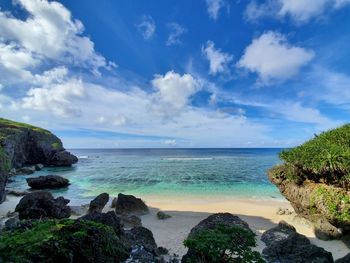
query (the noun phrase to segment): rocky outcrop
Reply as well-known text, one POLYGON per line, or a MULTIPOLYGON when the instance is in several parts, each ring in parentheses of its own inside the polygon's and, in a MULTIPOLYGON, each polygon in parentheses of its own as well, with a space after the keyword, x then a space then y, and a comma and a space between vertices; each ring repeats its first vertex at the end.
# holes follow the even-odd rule
POLYGON ((98 212, 102 212, 103 209, 109 200, 109 194, 107 193, 103 193, 99 195, 90 202, 89 209, 89 213, 98 212))
POLYGON ((118 193, 118 198, 116 203, 115 206, 116 206, 115 211, 119 214, 123 214, 121 213, 140 215, 145 214, 149 212, 148 208, 144 202, 139 198, 134 197, 136 196, 130 195, 125 195, 121 193, 119 195, 118 193))
POLYGON ((292 205, 296 213, 313 222, 315 235, 320 239, 324 240, 337 239, 341 238, 343 234, 349 233, 350 227, 350 214, 347 212, 350 211, 350 193, 343 189, 328 185, 307 181, 300 184, 289 180, 283 175, 283 171, 279 166, 279 172, 277 173, 275 168, 269 171, 269 180, 276 185, 282 194, 292 205))
POLYGON ((48 166, 52 165, 59 166, 70 166, 78 161, 77 157, 76 157, 65 150, 60 139, 49 131, 37 127, 0 118, 0 204, 4 199, 5 197, 4 188, 8 176, 8 172, 13 168, 18 168, 27 167, 31 164, 34 168, 23 170, 24 173, 30 172, 31 173, 35 171, 35 165, 40 164, 48 166))
POLYGON ((347 255, 335 261, 335 263, 349 263, 350 261, 350 254, 347 254, 347 255))
POLYGON ((30 178, 27 178, 26 180, 29 186, 34 189, 39 189, 56 188, 67 187, 69 184, 69 180, 60 176, 56 175, 48 175, 46 176, 42 176, 30 178))
POLYGON ((37 192, 30 193, 24 196, 20 201, 14 210, 19 213, 19 219, 30 219, 53 218, 57 218, 59 219, 64 218, 68 218, 70 215, 70 209, 67 205, 69 202, 69 200, 62 197, 54 198, 51 193, 44 191, 35 191, 37 192))
POLYGON ((331 253, 326 251, 322 248, 316 246, 310 243, 309 239, 302 235, 297 233, 294 227, 284 222, 280 222, 278 226, 271 229, 265 232, 262 236, 262 240, 267 246, 262 253, 265 259, 269 263, 302 263, 306 262, 313 263, 334 263, 333 258, 331 253))

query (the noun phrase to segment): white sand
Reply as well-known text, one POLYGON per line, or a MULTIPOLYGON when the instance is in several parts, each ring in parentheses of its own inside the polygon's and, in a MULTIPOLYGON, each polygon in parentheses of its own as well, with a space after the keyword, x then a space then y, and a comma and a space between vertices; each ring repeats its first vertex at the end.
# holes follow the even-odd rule
MULTIPOLYGON (((284 220, 296 227, 298 232, 308 237, 312 243, 325 249, 333 254, 334 260, 342 257, 349 253, 350 251, 343 242, 338 240, 328 241, 319 240, 314 236, 311 225, 309 222, 294 215, 277 215, 276 212, 279 207, 293 210, 287 201, 279 200, 240 199, 232 197, 214 196, 162 196, 146 195, 142 197, 150 208, 150 214, 141 217, 143 225, 152 231, 158 246, 162 246, 168 248, 170 252, 181 256, 186 253, 186 249, 183 245, 183 241, 193 227, 212 213, 221 212, 228 212, 237 215, 249 224, 250 228, 257 234, 258 245, 257 250, 261 252, 265 245, 260 240, 261 234, 265 231, 275 226, 279 221, 284 220), (159 209, 171 215, 171 218, 164 220, 160 220, 155 216, 159 209)), ((8 196, 6 201, 0 205, 0 216, 5 216, 8 211, 13 211, 16 205, 19 201, 21 197, 8 196)), ((106 210, 110 210, 106 205, 106 210)))

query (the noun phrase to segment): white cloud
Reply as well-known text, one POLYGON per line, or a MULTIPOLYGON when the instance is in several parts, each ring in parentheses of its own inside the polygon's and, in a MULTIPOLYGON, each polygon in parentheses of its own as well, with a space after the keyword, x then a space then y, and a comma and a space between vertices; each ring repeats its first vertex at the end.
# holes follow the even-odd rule
POLYGON ((220 11, 221 9, 225 9, 229 10, 229 4, 225 1, 227 0, 206 0, 207 8, 208 13, 210 18, 214 20, 217 20, 219 16, 220 11))
POLYGON ((311 50, 289 44, 284 36, 278 33, 270 31, 253 40, 251 44, 246 48, 243 55, 237 64, 238 67, 244 68, 259 75, 260 79, 264 84, 274 80, 283 80, 288 79, 296 75, 302 67, 309 63, 314 56, 314 52, 311 50))
POLYGON ((37 81, 42 84, 40 88, 31 88, 27 93, 26 97, 22 98, 20 105, 23 109, 46 111, 51 112, 57 116, 64 117, 79 116, 81 112, 80 108, 73 103, 72 99, 84 97, 85 91, 81 80, 72 78, 68 78, 67 73, 68 75, 67 69, 63 68, 56 68, 50 71, 44 72, 43 76, 37 76, 37 81))
POLYGON ((171 31, 171 32, 168 37, 166 43, 167 46, 178 44, 181 44, 180 36, 186 32, 186 29, 178 24, 176 23, 169 23, 168 26, 171 31))
POLYGON ((166 145, 174 147, 177 145, 177 141, 174 139, 170 140, 165 140, 164 143, 166 145))
POLYGON ((192 95, 193 95, 200 90, 201 86, 198 80, 197 80, 189 74, 181 75, 173 71, 169 71, 164 75, 156 75, 152 81, 152 85, 157 91, 157 97, 159 100, 159 102, 168 108, 170 107, 176 110, 181 109, 187 105, 192 95))
POLYGON ((260 18, 265 17, 270 17, 281 18, 289 16, 297 23, 304 23, 314 18, 318 18, 328 12, 334 10, 344 7, 349 4, 350 4, 350 0, 307 0, 309 1, 301 0, 267 0, 263 3, 259 4, 254 0, 252 0, 247 6, 245 12, 245 16, 248 21, 255 21, 260 18))
MULTIPOLYGON (((21 65, 23 69, 38 63, 38 60, 44 61, 51 60, 65 62, 69 63, 73 65, 85 67, 91 69, 94 73, 98 74, 98 69, 107 65, 105 58, 95 52, 94 47, 94 43, 87 37, 81 35, 84 30, 83 24, 78 20, 73 19, 69 10, 65 8, 62 4, 54 1, 28 0, 18 0, 14 2, 29 13, 28 17, 22 20, 13 16, 7 12, 0 11, 0 30, 2 49, 6 44, 8 52, 19 53, 17 56, 22 56, 21 65)), ((11 56, 8 60, 4 60, 0 63, 4 65, 11 63, 11 56)))
POLYGON ((156 26, 154 21, 152 17, 150 16, 143 16, 141 21, 137 26, 137 27, 141 33, 144 39, 147 40, 151 39, 155 33, 156 29, 156 26))
POLYGON ((205 48, 203 45, 202 50, 202 52, 204 56, 208 59, 210 68, 209 71, 210 74, 215 75, 218 73, 224 73, 229 71, 228 66, 231 61, 232 61, 233 57, 233 56, 227 53, 222 52, 220 49, 215 49, 215 44, 211 41, 207 41, 205 48))

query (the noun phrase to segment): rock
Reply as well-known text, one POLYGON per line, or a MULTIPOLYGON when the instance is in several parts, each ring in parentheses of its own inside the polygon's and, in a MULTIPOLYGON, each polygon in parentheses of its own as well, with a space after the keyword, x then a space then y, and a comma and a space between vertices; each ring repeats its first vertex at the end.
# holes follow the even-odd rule
POLYGON ((4 201, 5 201, 6 197, 5 186, 6 188, 7 179, 8 179, 6 174, 2 173, 1 172, 0 170, 0 204, 4 201))
POLYGON ((27 194, 29 194, 29 192, 28 191, 24 191, 13 189, 8 189, 10 190, 6 190, 6 194, 9 195, 18 196, 16 197, 20 196, 23 196, 27 194))
POLYGON ((82 216, 86 214, 87 214, 89 207, 89 205, 87 204, 83 205, 77 206, 70 206, 71 211, 71 215, 78 216, 82 216))
POLYGON ((12 217, 14 218, 9 218, 5 223, 5 230, 8 231, 15 230, 18 226, 20 221, 18 217, 12 217))
POLYGON ((119 219, 120 218, 122 225, 126 228, 130 229, 136 227, 141 227, 142 225, 141 219, 138 217, 134 215, 120 214, 118 214, 119 219))
POLYGON ((130 195, 125 195, 121 193, 117 195, 119 196, 118 197, 116 205, 116 212, 121 214, 122 213, 132 214, 139 215, 145 214, 149 212, 148 208, 144 202, 139 198, 134 197, 136 196, 130 195))
POLYGON ((34 165, 39 164, 48 165, 66 165, 70 166, 78 160, 76 157, 66 152, 60 139, 49 131, 37 127, 0 118, 0 133, 1 137, 0 146, 0 204, 4 199, 4 185, 9 174, 16 174, 20 173, 25 174, 31 174, 40 166, 26 167, 22 167, 25 165, 34 165))
MULTIPOLYGON (((196 234, 204 230, 210 230, 215 229, 220 226, 224 226, 229 227, 236 226, 241 227, 253 233, 248 224, 237 216, 233 215, 229 213, 217 213, 211 215, 197 224, 194 228, 192 228, 187 238, 194 238, 196 234)), ((193 249, 189 248, 186 254, 182 258, 182 262, 201 262, 201 256, 193 249)), ((206 260, 202 263, 207 262, 206 260)))
POLYGON ((279 230, 275 230, 271 231, 272 239, 265 237, 265 241, 269 244, 266 248, 264 248, 262 253, 265 259, 269 263, 306 263, 304 262, 313 263, 334 263, 333 258, 331 253, 325 250, 310 243, 309 239, 304 236, 297 233, 293 230, 287 226, 279 226, 279 230), (280 232, 282 235, 280 238, 278 235, 280 232))
POLYGON ((111 203, 111 208, 116 208, 117 204, 117 199, 118 198, 114 197, 111 203))
POLYGON ((65 150, 55 153, 50 161, 50 164, 56 166, 70 166, 78 162, 78 158, 69 152, 65 150))
POLYGON ((291 225, 290 225, 284 221, 280 221, 282 222, 279 222, 278 226, 275 227, 266 231, 262 234, 261 239, 266 245, 267 246, 271 245, 274 242, 280 241, 286 239, 292 235, 292 234, 296 233, 296 229, 291 225))
POLYGON ((42 176, 30 178, 27 178, 26 180, 28 184, 31 188, 38 189, 58 188, 67 187, 69 184, 69 180, 60 176, 56 175, 45 175, 47 176, 42 176))
POLYGON ((35 167, 36 171, 39 171, 43 169, 44 167, 44 165, 42 164, 36 164, 35 167))
POLYGON ((350 261, 350 253, 345 256, 341 258, 336 260, 335 263, 349 263, 350 261))
POLYGON ((319 239, 327 241, 328 240, 336 239, 340 239, 342 236, 342 230, 337 228, 328 222, 325 218, 321 217, 319 218, 314 220, 314 230, 315 236, 319 239))
POLYGON ((30 193, 24 196, 16 206, 15 211, 19 213, 19 217, 22 221, 22 219, 29 219, 52 218, 68 218, 70 215, 70 209, 67 205, 69 202, 69 200, 62 197, 54 198, 51 193, 44 191, 35 191, 37 192, 30 193))
POLYGON ((125 243, 131 247, 131 252, 129 257, 126 262, 137 262, 142 263, 155 262, 159 263, 164 262, 158 253, 158 249, 152 233, 151 231, 146 228, 142 227, 136 227, 132 229, 125 231, 122 239, 125 243))
POLYGON ((36 171, 35 166, 24 166, 26 167, 22 167, 16 170, 16 173, 19 174, 23 174, 27 175, 32 174, 36 171))
POLYGON ((161 211, 158 211, 157 214, 157 218, 161 220, 167 219, 171 217, 171 216, 161 211))
POLYGON ((107 193, 103 193, 99 195, 90 202, 89 211, 89 213, 98 212, 102 212, 103 209, 109 200, 109 194, 107 193))
POLYGON ((167 248, 163 247, 161 247, 161 246, 157 248, 158 252, 158 254, 162 255, 166 255, 170 252, 169 251, 167 248))
POLYGON ((96 211, 79 218, 79 220, 87 220, 92 221, 110 226, 110 228, 111 226, 119 238, 123 232, 122 225, 120 220, 117 216, 114 211, 110 211, 106 213, 96 212, 96 211))
POLYGON ((279 208, 276 213, 278 215, 290 215, 294 212, 291 211, 287 208, 279 208))

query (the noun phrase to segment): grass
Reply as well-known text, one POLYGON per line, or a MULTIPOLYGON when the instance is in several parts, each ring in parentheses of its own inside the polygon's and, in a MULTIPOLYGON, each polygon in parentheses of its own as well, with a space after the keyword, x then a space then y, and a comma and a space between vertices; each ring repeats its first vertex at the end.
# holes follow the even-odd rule
POLYGON ((284 164, 289 172, 286 176, 291 180, 310 180, 316 182, 320 182, 332 185, 336 185, 350 189, 350 124, 348 124, 338 128, 321 133, 314 138, 299 146, 292 149, 282 151, 280 154, 280 158, 284 161, 284 164))
POLYGON ((3 127, 10 128, 20 129, 23 128, 30 129, 38 132, 47 134, 51 134, 51 132, 47 130, 34 126, 24 123, 17 122, 2 118, 0 118, 0 128, 2 129, 3 127))

